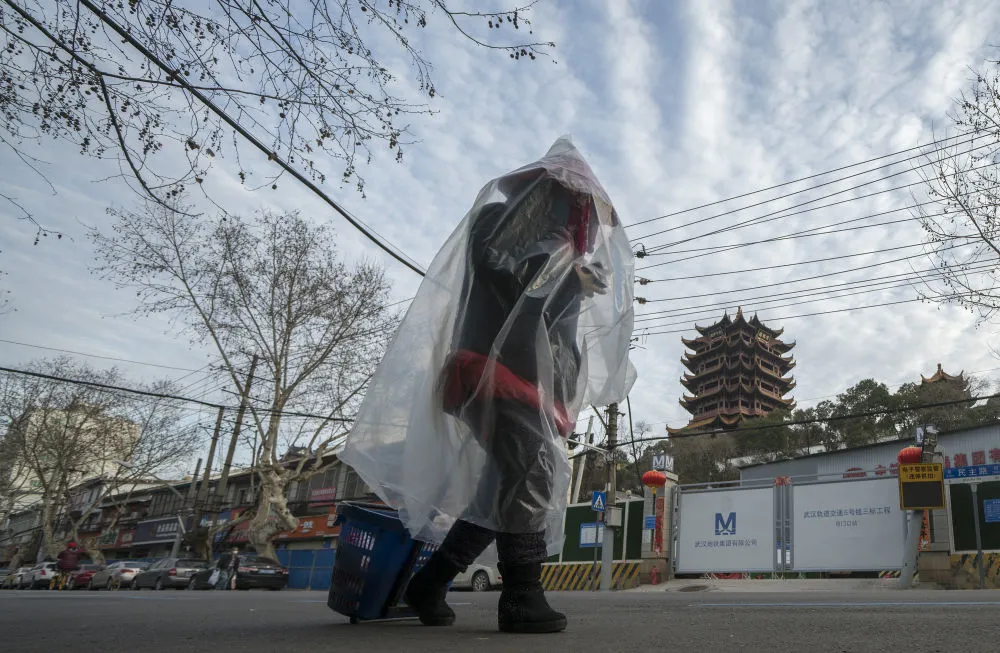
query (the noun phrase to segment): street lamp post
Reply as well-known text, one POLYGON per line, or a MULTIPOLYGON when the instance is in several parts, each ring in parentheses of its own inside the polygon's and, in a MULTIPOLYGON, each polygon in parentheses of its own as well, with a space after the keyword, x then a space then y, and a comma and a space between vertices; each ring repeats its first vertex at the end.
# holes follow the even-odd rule
MULTIPOLYGON (((173 558, 178 557, 182 539, 186 533, 186 529, 182 518, 179 513, 176 517, 178 524, 178 528, 172 546, 170 556, 173 558)), ((186 498, 169 483, 151 472, 146 472, 153 478, 160 482, 181 499, 181 510, 185 507, 186 498)), ((124 461, 118 460, 114 460, 116 464, 129 469, 134 469, 134 466, 124 461)))

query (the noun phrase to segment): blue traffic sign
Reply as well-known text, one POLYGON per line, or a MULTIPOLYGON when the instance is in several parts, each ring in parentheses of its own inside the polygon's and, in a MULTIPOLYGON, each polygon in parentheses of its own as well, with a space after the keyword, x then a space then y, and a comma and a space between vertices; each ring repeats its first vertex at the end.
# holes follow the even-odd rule
POLYGON ((657 519, 655 515, 649 515, 644 517, 644 530, 655 530, 656 524, 657 519))
POLYGON ((984 503, 985 523, 1000 523, 1000 499, 985 499, 984 503))
POLYGON ((592 510, 599 512, 606 512, 606 493, 599 491, 594 491, 592 499, 592 510))

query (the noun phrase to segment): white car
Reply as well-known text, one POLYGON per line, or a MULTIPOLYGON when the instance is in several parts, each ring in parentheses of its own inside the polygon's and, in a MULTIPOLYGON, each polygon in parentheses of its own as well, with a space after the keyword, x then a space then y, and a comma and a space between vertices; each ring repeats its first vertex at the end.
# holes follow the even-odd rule
POLYGON ((30 575, 31 567, 21 567, 12 571, 4 580, 3 587, 9 589, 21 589, 22 585, 30 575))
POLYGON ((21 581, 21 589, 38 589, 47 588, 57 573, 56 562, 43 562, 31 568, 28 573, 22 576, 21 581))
POLYGON ((502 584, 502 578, 497 568, 491 566, 474 563, 467 568, 466 571, 461 573, 456 576, 451 585, 452 589, 469 589, 473 591, 487 591, 502 584))

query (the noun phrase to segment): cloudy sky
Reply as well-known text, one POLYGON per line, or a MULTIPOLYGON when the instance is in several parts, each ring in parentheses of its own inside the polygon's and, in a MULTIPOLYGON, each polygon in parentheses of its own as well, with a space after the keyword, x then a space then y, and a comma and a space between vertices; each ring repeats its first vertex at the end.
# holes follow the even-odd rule
MULTIPOLYGON (((413 118, 404 161, 378 156, 366 170, 367 197, 330 183, 325 190, 424 267, 463 215, 485 180, 540 157, 557 136, 571 134, 608 190, 627 225, 637 245, 649 250, 690 239, 638 261, 639 277, 656 281, 635 290, 651 302, 637 307, 642 348, 635 356, 640 375, 631 397, 635 418, 652 422, 656 431, 687 422, 680 405, 681 335, 742 305, 796 341, 795 398, 807 407, 869 376, 894 386, 932 372, 939 361, 949 370, 1000 375, 992 349, 1000 336, 958 309, 911 302, 871 308, 860 307, 914 299, 914 288, 901 287, 837 296, 836 285, 929 268, 926 257, 884 263, 921 253, 922 232, 914 221, 732 249, 663 256, 663 252, 743 244, 848 221, 857 227, 910 216, 907 210, 864 218, 911 204, 913 188, 860 197, 920 180, 910 161, 810 191, 810 186, 903 159, 912 153, 698 210, 677 212, 928 143, 949 133, 948 111, 974 69, 995 53, 987 47, 1000 22, 1000 3, 985 1, 783 2, 542 0, 533 13, 535 35, 557 43, 553 61, 511 62, 504 54, 477 49, 436 19, 415 41, 434 65, 436 115, 413 118), (717 274, 783 264, 796 265, 736 274, 717 274), (789 300, 774 294, 812 291, 789 300), (766 214, 774 220, 743 224, 766 214)), ((0 361, 11 367, 54 353, 25 344, 111 357, 135 378, 176 377, 191 395, 221 398, 204 379, 205 353, 172 334, 168 322, 129 317, 133 297, 94 276, 86 226, 108 226, 107 206, 136 207, 137 199, 122 182, 106 179, 116 168, 78 156, 72 148, 46 142, 32 150, 57 191, 23 168, 10 151, 0 148, 0 188, 65 238, 32 244, 36 230, 9 205, 0 203, 0 265, 16 311, 0 317, 0 361)), ((414 294, 419 278, 378 251, 305 190, 286 178, 277 191, 241 189, 232 161, 215 166, 216 199, 236 213, 267 207, 299 211, 337 228, 340 247, 348 256, 384 260, 400 300, 414 294)), ((414 86, 404 61, 386 49, 402 93, 414 86)), ((102 367, 116 362, 92 357, 87 361, 102 367)))

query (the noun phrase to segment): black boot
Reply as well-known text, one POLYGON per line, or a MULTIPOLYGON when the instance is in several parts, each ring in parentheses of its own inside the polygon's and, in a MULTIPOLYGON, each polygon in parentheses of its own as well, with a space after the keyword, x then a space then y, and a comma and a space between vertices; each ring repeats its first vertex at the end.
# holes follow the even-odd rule
POLYGON ((542 567, 541 563, 516 564, 504 563, 502 567, 503 586, 498 607, 498 624, 500 632, 521 633, 551 633, 563 631, 567 626, 566 616, 551 609, 547 601, 540 581, 542 567))
POLYGON ((412 578, 404 594, 404 601, 417 612, 421 623, 426 626, 451 626, 455 620, 455 613, 446 603, 448 585, 462 569, 443 555, 437 550, 427 562, 412 578))

